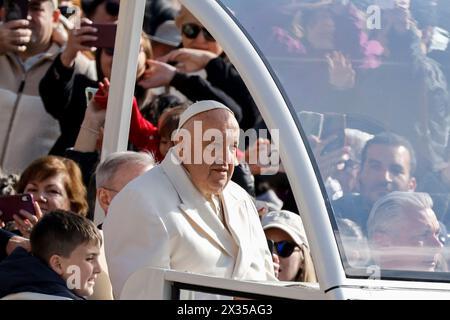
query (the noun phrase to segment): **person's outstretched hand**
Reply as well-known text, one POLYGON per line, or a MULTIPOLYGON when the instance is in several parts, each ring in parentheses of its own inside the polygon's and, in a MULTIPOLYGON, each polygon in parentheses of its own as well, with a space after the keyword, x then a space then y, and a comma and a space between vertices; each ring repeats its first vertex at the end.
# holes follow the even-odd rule
MULTIPOLYGON (((96 49, 86 46, 82 44, 89 41, 96 41, 98 37, 94 34, 98 31, 96 28, 89 26, 83 26, 77 29, 70 30, 66 47, 64 51, 61 55, 61 61, 64 66, 68 68, 73 66, 78 52, 83 51, 93 51, 96 49)), ((93 23, 89 20, 83 17, 82 22, 89 24, 93 23)))
POLYGON ((139 81, 139 85, 145 89, 160 87, 169 85, 176 73, 176 68, 166 63, 154 60, 147 60, 148 69, 145 72, 141 81, 139 81))
POLYGON ((175 66, 178 71, 186 73, 198 71, 204 69, 209 62, 213 59, 217 58, 218 55, 209 51, 196 49, 184 48, 180 48, 170 52, 166 55, 157 59, 165 63, 176 62, 175 66))

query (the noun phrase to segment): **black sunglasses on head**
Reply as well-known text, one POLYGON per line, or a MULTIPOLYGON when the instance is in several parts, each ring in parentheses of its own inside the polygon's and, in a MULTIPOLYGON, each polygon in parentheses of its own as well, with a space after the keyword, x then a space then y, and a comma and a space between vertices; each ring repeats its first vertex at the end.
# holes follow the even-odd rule
POLYGON ((183 35, 190 39, 196 39, 199 34, 201 30, 205 39, 205 40, 210 41, 215 41, 215 40, 211 34, 209 33, 207 29, 203 27, 193 23, 188 23, 183 25, 181 30, 183 35))
POLYGON ((289 258, 297 246, 297 244, 293 242, 287 241, 286 240, 278 242, 275 242, 272 240, 267 239, 267 243, 270 251, 271 253, 275 253, 279 256, 283 258, 289 258))

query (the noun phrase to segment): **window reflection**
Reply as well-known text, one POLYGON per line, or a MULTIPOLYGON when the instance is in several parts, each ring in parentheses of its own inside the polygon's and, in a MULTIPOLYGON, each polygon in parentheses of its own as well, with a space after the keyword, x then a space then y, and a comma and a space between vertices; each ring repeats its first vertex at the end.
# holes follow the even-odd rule
POLYGON ((280 0, 276 1, 250 0, 244 1, 228 0, 224 2, 233 12, 263 53, 284 89, 307 136, 329 196, 337 223, 336 232, 347 271, 376 263, 382 268, 410 271, 447 271, 448 251, 447 230, 450 226, 450 147, 448 141, 450 130, 450 103, 447 80, 450 76, 449 22, 450 2, 433 0, 280 0), (395 198, 408 199, 400 211, 402 204, 388 204, 395 198), (377 229, 381 224, 389 229, 377 229), (413 202, 425 204, 414 207, 413 202), (369 6, 375 6, 376 10, 368 10, 369 6), (377 213, 383 207, 384 213, 377 213))

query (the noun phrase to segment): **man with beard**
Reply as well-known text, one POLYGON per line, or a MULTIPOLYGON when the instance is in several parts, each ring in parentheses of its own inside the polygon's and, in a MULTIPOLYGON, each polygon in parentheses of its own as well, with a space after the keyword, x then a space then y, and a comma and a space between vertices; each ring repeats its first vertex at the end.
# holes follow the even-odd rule
MULTIPOLYGON (((48 153, 59 134, 58 122, 49 115, 45 110, 38 92, 39 82, 62 48, 53 39, 53 33, 58 24, 60 13, 58 9, 58 0, 30 0, 28 4, 28 14, 27 19, 22 19, 7 21, 0 25, 0 166, 8 172, 20 172, 33 160, 48 153)), ((88 62, 87 58, 79 55, 76 60, 76 70, 94 77, 95 64, 88 62)))
POLYGON ((357 223, 363 230, 366 235, 366 226, 370 211, 374 203, 380 198, 393 191, 414 191, 416 187, 416 181, 414 174, 416 167, 416 160, 414 151, 409 142, 404 138, 392 133, 383 133, 377 135, 367 142, 362 151, 361 158, 361 166, 358 179, 359 181, 360 193, 346 196, 334 201, 332 205, 336 215, 340 217, 349 219, 357 223))

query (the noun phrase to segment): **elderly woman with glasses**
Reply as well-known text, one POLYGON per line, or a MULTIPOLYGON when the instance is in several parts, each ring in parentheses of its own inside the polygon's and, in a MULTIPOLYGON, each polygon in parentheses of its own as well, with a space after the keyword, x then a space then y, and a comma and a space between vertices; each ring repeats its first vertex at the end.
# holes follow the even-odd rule
POLYGON ((289 211, 283 210, 279 211, 272 211, 266 214, 262 217, 261 221, 268 243, 269 248, 272 253, 275 270, 275 274, 280 281, 317 282, 315 271, 310 252, 309 247, 302 221, 299 215, 289 211))

